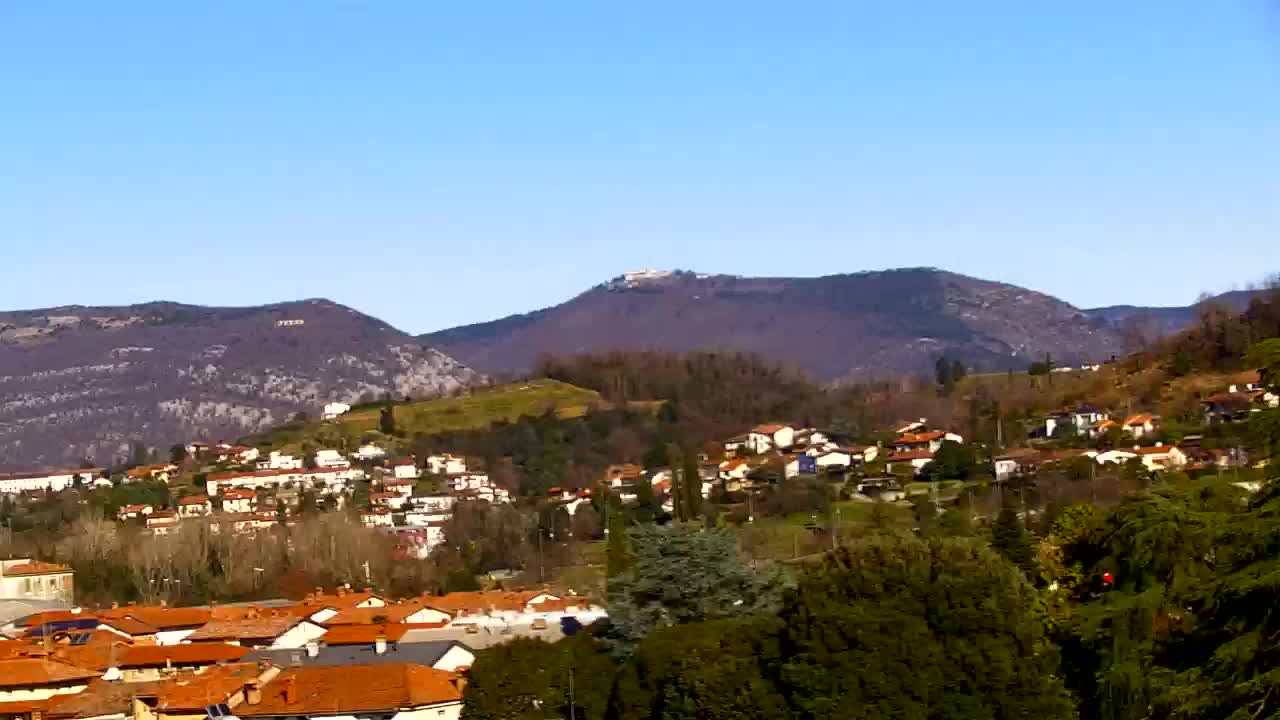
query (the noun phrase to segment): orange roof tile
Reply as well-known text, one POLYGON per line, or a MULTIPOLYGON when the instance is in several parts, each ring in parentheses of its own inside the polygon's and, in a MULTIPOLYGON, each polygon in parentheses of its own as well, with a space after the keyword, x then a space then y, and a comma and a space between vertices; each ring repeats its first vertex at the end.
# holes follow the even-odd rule
POLYGON ((32 561, 22 564, 11 566, 3 571, 3 575, 7 577, 18 576, 25 576, 68 573, 72 572, 69 567, 62 565, 38 561, 32 561))
POLYGON ((754 426, 751 432, 771 435, 789 426, 787 426, 777 423, 767 423, 754 426))
POLYGON ((127 716, 131 714, 133 697, 138 696, 154 695, 163 682, 136 682, 122 683, 98 679, 91 682, 85 690, 79 693, 58 695, 48 699, 47 716, 57 718, 78 718, 97 717, 120 714, 127 716))
POLYGON ((381 607, 353 608, 344 609, 323 623, 328 626, 347 625, 364 625, 386 623, 404 623, 407 617, 427 607, 426 603, 412 601, 404 604, 392 604, 381 607))
POLYGON ((458 677, 453 673, 408 663, 387 665, 317 666, 289 669, 263 686, 261 702, 254 704, 239 704, 234 711, 240 717, 330 715, 360 714, 456 703, 461 701, 458 677))
POLYGON ((1150 414, 1143 413, 1145 414, 1137 414, 1127 417, 1124 421, 1124 426, 1143 425, 1151 421, 1155 418, 1150 414))
POLYGON ((390 642, 398 642, 411 627, 404 624, 391 624, 369 625, 353 624, 351 625, 341 625, 331 628, 320 638, 321 642, 330 645, 374 644, 380 636, 390 642))
POLYGON ((905 434, 901 436, 896 440, 896 444, 915 444, 928 443, 945 437, 946 433, 942 431, 934 431, 932 432, 913 434, 905 434))
POLYGON ((427 596, 422 598, 425 606, 453 614, 464 611, 509 610, 517 611, 522 610, 536 597, 548 594, 538 591, 522 591, 518 592, 496 591, 474 591, 472 592, 455 592, 440 596, 427 596))
POLYGON ((235 663, 221 666, 215 665, 198 674, 185 675, 162 683, 155 689, 158 699, 157 708, 164 711, 196 710, 203 711, 208 705, 223 702, 230 696, 243 690, 246 684, 259 679, 261 673, 256 663, 235 663))
POLYGON ((210 609, 190 607, 127 606, 98 611, 98 616, 107 621, 118 618, 130 618, 159 630, 181 629, 201 626, 210 621, 212 615, 210 609))
POLYGON ((248 618, 240 620, 212 621, 188 636, 187 640, 191 642, 233 640, 256 640, 273 639, 283 634, 304 620, 300 617, 286 615, 270 617, 248 618))
POLYGON ((99 676, 99 673, 44 659, 28 658, 20 658, 0 661, 0 688, 14 688, 82 683, 99 676))
POLYGON ((927 450, 914 450, 895 453, 889 458, 888 462, 897 462, 927 459, 934 459, 934 453, 927 450))
POLYGON ((239 661, 251 651, 247 648, 230 644, 210 643, 194 643, 162 646, 157 645, 143 646, 129 646, 120 663, 120 667, 142 667, 172 665, 211 665, 223 662, 239 661))

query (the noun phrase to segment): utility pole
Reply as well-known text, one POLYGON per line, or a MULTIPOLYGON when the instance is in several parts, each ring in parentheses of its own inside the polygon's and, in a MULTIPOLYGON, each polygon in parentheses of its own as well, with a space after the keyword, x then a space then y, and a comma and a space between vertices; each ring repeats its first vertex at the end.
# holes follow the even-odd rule
POLYGON ((570 714, 570 720, 576 720, 576 698, 574 680, 574 671, 571 666, 569 669, 569 688, 570 702, 569 706, 570 714))

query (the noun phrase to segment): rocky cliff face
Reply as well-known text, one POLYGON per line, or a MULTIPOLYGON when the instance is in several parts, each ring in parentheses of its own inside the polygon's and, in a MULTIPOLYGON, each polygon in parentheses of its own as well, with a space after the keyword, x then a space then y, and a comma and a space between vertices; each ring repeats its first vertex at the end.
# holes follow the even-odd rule
POLYGON ((478 373, 382 322, 325 299, 250 308, 212 308, 163 303, 111 308, 70 307, 0 314, 0 468, 71 464, 85 457, 101 464, 118 458, 133 440, 159 448, 184 440, 230 438, 279 423, 299 412, 318 414, 325 402, 373 399, 387 393, 423 397, 444 393, 483 380, 478 373))
POLYGON ((646 271, 616 278, 558 306, 477 325, 455 328, 423 336, 423 340, 475 367, 494 372, 518 372, 530 368, 540 355, 616 349, 680 351, 714 349, 753 351, 807 371, 821 380, 839 380, 889 372, 931 372, 935 360, 944 353, 981 370, 1025 369, 1030 362, 1050 352, 1059 365, 1105 360, 1121 350, 1116 328, 1052 297, 1027 289, 931 269, 906 269, 811 278, 755 278, 646 271))

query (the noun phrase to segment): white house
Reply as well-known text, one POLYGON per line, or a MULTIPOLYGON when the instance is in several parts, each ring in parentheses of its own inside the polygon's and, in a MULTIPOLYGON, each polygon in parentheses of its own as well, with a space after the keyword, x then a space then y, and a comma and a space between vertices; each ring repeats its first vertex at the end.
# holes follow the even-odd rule
POLYGON ((222 499, 222 511, 229 513, 250 513, 256 510, 257 504, 257 493, 254 489, 232 488, 223 492, 222 499))
POLYGON ((1139 414, 1131 415, 1124 420, 1122 424, 1122 430, 1134 439, 1140 439, 1148 436, 1154 433, 1156 429, 1156 418, 1150 414, 1139 414))
POLYGON ((746 448, 752 452, 758 454, 764 453, 774 449, 783 449, 790 448, 794 443, 794 428, 783 424, 771 423, 758 425, 753 428, 747 433, 746 448))
POLYGON ((373 444, 365 444, 360 447, 356 453, 358 459, 367 461, 380 459, 386 456, 386 451, 382 448, 373 444))
POLYGON ((851 466, 854 462, 852 453, 838 449, 818 454, 815 458, 815 464, 818 469, 845 469, 851 466))
POLYGON ((322 449, 315 452, 315 463, 317 468, 333 469, 347 467, 350 463, 339 451, 330 449, 322 449))
POLYGON ((426 495, 424 496, 415 496, 410 498, 410 502, 413 507, 421 511, 439 513, 451 513, 454 504, 457 499, 452 495, 426 495))
POLYGON ((1045 422, 1045 435, 1051 437, 1062 432, 1078 435, 1086 433, 1092 428, 1110 418, 1108 414, 1096 408, 1089 406, 1082 406, 1077 408, 1055 412, 1048 417, 1045 422))
POLYGON ((919 451, 926 451, 933 454, 938 451, 943 443, 947 441, 963 444, 963 437, 956 433, 940 431, 909 434, 900 435, 895 442, 895 452, 900 453, 919 451))
POLYGON ((210 514, 212 510, 212 505, 210 499, 207 495, 193 495, 181 498, 177 505, 177 511, 179 516, 183 518, 202 517, 210 514))
POLYGON ((1134 458, 1138 457, 1137 453, 1131 450, 1117 449, 1113 449, 1107 451, 1098 453, 1095 457, 1095 461, 1099 464, 1122 464, 1134 458))
POLYGON ((406 479, 411 480, 416 479, 421 475, 413 457, 396 459, 391 464, 394 478, 399 479, 406 479))
POLYGON ((1135 448, 1136 455, 1141 458, 1144 465, 1151 471, 1180 468, 1187 464, 1187 458, 1184 452, 1175 445, 1164 445, 1158 442, 1155 446, 1135 448))
POLYGON ((362 524, 366 527, 373 528, 390 528, 394 526, 393 518, 391 510, 384 508, 377 508, 362 512, 360 516, 362 524))
POLYGON ((154 535, 166 535, 177 531, 179 523, 179 518, 174 511, 164 510, 154 512, 147 516, 145 520, 145 525, 148 531, 154 535))
POLYGON ((411 497, 416 484, 416 480, 405 478, 407 479, 398 479, 384 480, 381 484, 384 492, 399 494, 405 498, 411 497))
POLYGON ((87 468, 71 470, 60 470, 49 472, 0 474, 0 494, 17 494, 25 492, 60 491, 74 485, 77 479, 85 483, 91 482, 105 471, 101 468, 87 468))
POLYGON ((136 520, 142 519, 154 512, 154 506, 147 504, 133 504, 121 506, 117 512, 117 519, 121 521, 136 520))
POLYGON ((458 474, 467 472, 467 466, 465 458, 448 454, 442 454, 440 455, 431 455, 426 458, 426 468, 432 474, 441 475, 458 474))
POLYGON ((267 458, 259 460, 257 464, 259 469, 282 470, 301 470, 304 465, 303 460, 298 457, 281 453, 278 451, 271 451, 267 458))
POLYGON ((26 703, 39 703, 55 696, 80 693, 85 690, 90 682, 100 676, 101 672, 91 671, 52 661, 47 658, 19 657, 4 661, 0 677, 0 704, 6 705, 5 716, 12 717, 42 715, 40 710, 24 710, 14 705, 26 703))
POLYGON ((352 407, 348 404, 339 402, 334 402, 324 405, 322 413, 322 419, 328 421, 333 420, 350 411, 352 407))
POLYGON ((37 561, 30 558, 18 558, 16 559, 0 560, 0 598, 15 599, 29 599, 70 602, 74 596, 74 574, 70 567, 37 561))
POLYGON ((922 449, 896 452, 886 461, 886 469, 890 472, 900 472, 909 467, 912 474, 919 474, 923 468, 934 460, 934 452, 922 449))

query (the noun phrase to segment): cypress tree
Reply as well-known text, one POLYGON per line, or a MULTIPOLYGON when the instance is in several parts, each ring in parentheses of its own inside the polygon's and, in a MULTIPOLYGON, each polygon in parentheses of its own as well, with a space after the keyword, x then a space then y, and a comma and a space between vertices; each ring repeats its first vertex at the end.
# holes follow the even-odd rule
POLYGON ((682 487, 685 497, 685 507, 689 520, 694 520, 700 517, 702 513, 702 483, 698 458, 694 452, 685 452, 682 474, 682 487))
POLYGON ((608 536, 606 548, 607 564, 607 576, 612 578, 622 574, 631 566, 631 555, 626 536, 626 529, 620 510, 615 501, 611 501, 607 510, 608 514, 607 527, 608 536))
POLYGON ((1030 535, 1012 507, 1006 505, 998 515, 992 527, 991 545, 995 550, 1012 564, 1019 568, 1030 577, 1034 575, 1036 568, 1036 556, 1030 535))

